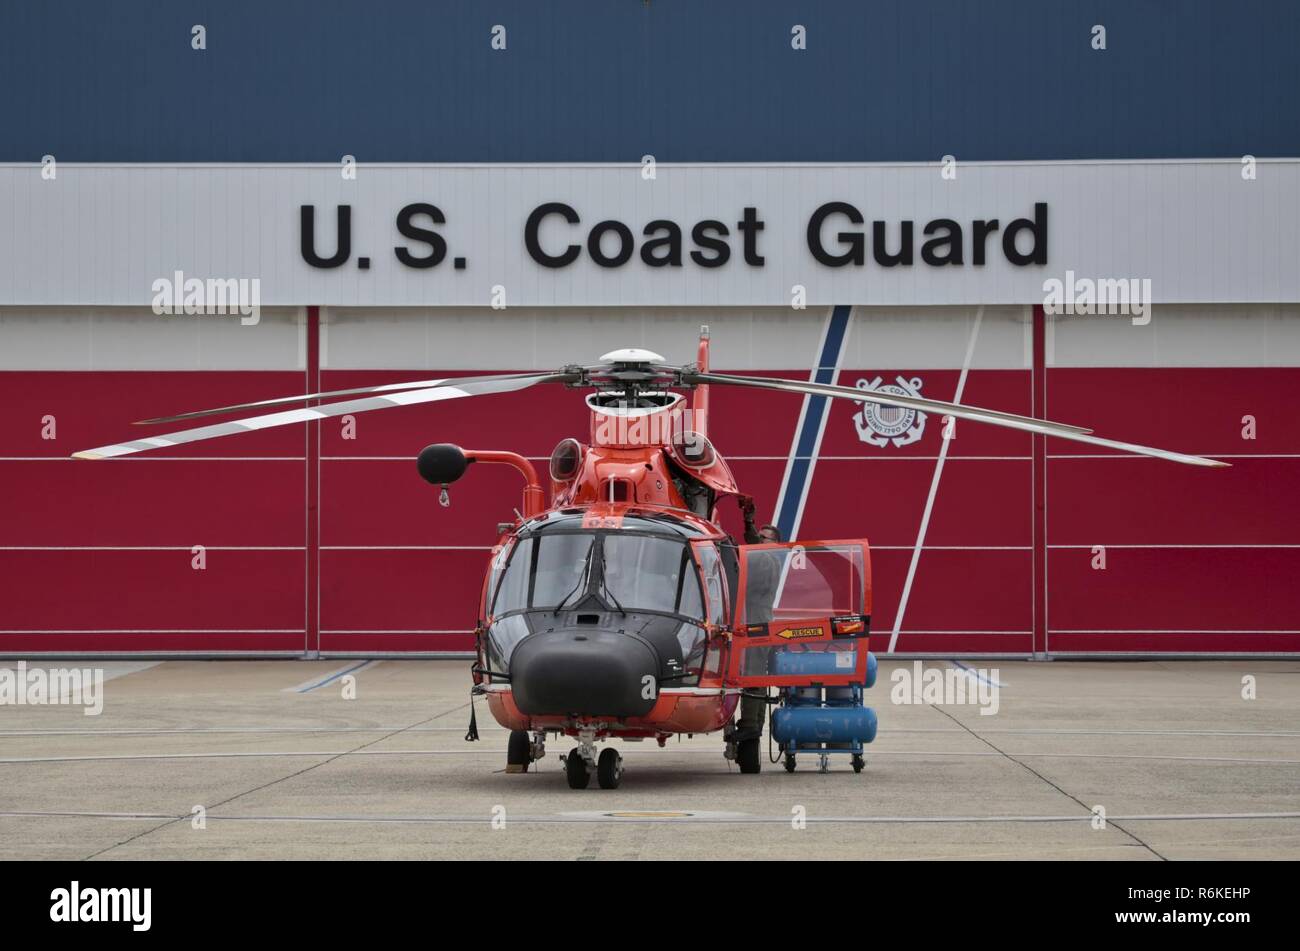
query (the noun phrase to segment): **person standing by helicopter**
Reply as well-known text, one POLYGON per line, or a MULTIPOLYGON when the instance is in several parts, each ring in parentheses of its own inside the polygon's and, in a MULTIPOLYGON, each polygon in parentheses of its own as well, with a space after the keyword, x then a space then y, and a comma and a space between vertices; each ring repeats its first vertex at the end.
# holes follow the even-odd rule
MULTIPOLYGON (((767 623, 772 620, 784 560, 781 552, 757 552, 749 554, 747 569, 745 616, 746 623, 767 623)), ((762 694, 752 690, 742 693, 736 738, 738 743, 751 746, 756 754, 762 734, 767 707, 766 690, 762 694)), ((782 532, 774 525, 768 523, 755 530, 751 507, 747 507, 745 513, 745 528, 744 539, 746 544, 769 544, 783 542, 782 532)), ((743 673, 753 675, 767 672, 767 650, 748 650, 743 673)), ((759 772, 760 758, 756 755, 740 755, 739 760, 742 772, 759 772)))

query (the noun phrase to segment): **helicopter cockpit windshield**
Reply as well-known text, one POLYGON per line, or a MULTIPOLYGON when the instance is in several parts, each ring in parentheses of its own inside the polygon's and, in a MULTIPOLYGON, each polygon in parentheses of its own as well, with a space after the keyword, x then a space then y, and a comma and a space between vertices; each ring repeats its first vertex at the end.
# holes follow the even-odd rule
POLYGON ((660 654, 676 654, 669 662, 685 685, 698 674, 704 656, 706 611, 699 572, 688 538, 675 532, 582 528, 580 522, 559 525, 522 535, 507 554, 495 564, 489 591, 487 645, 491 670, 508 673, 509 658, 516 644, 532 632, 582 623, 635 633, 657 643, 660 654))

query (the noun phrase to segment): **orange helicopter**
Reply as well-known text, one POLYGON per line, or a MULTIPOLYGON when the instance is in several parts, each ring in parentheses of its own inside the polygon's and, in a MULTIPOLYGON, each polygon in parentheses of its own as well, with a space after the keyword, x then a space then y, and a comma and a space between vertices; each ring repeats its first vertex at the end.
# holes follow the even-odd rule
POLYGON ((760 772, 762 720, 735 721, 742 697, 769 709, 769 735, 779 742, 785 768, 793 772, 799 752, 817 755, 824 771, 831 753, 848 753, 857 772, 864 766, 863 746, 876 736, 876 714, 863 704, 863 692, 875 679, 875 659, 868 649, 871 609, 870 553, 867 539, 785 542, 762 540, 753 526, 754 507, 707 436, 710 385, 762 388, 936 413, 1198 466, 1226 466, 1217 460, 1104 439, 1080 427, 914 396, 815 382, 712 372, 707 327, 701 331, 696 364, 677 368, 647 349, 622 349, 603 355, 599 364, 547 371, 407 382, 267 400, 141 421, 161 423, 339 397, 339 402, 273 412, 74 453, 75 458, 101 459, 273 427, 380 409, 520 390, 548 382, 586 390, 591 423, 588 443, 564 438, 549 457, 550 505, 532 463, 513 452, 466 450, 445 443, 428 446, 418 455, 418 472, 448 499, 449 486, 476 464, 509 464, 524 477, 522 511, 494 546, 480 601, 472 687, 508 731, 507 772, 523 772, 544 753, 547 735, 573 737, 578 746, 562 759, 569 786, 585 789, 594 773, 602 789, 618 787, 623 771, 621 754, 595 744, 615 737, 630 742, 723 730, 724 754, 746 773, 760 772), (746 543, 738 544, 719 526, 718 503, 728 496, 738 499, 746 522, 746 543))

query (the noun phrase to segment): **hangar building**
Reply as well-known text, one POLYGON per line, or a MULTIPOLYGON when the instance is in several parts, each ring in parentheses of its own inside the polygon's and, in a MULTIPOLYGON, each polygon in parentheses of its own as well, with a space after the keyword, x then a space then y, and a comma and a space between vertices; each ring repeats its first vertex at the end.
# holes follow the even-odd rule
POLYGON ((1300 172, 1300 6, 1183 2, 1175 22, 1160 3, 980 4, 576 3, 562 16, 534 4, 387 4, 343 15, 300 3, 209 5, 183 0, 159 11, 87 5, 81 27, 56 30, 33 9, 8 10, 0 41, 0 122, 0 652, 235 655, 453 654, 468 651, 487 553, 518 500, 517 475, 486 469, 454 487, 448 509, 416 475, 413 456, 431 441, 518 451, 542 463, 560 438, 587 434, 581 398, 560 388, 306 424, 97 464, 69 460, 70 452, 139 435, 132 420, 253 399, 399 380, 590 363, 610 349, 637 345, 689 363, 701 324, 711 328, 715 368, 885 387, 1089 426, 1108 437, 1222 458, 1233 468, 1205 471, 963 422, 947 435, 942 420, 771 393, 714 389, 711 434, 764 516, 798 539, 869 537, 875 573, 874 649, 908 655, 1300 653, 1300 172), (183 288, 194 279, 256 286, 256 315, 185 314, 183 288), (1053 313, 1053 285, 1082 303, 1100 287, 1140 294, 1127 314, 1053 313))

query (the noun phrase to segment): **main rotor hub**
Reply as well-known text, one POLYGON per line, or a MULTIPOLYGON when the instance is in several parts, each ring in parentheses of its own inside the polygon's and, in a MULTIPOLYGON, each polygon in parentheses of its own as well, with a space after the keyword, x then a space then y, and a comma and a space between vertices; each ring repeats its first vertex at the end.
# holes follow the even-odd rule
POLYGON ((680 370, 664 365, 665 358, 659 354, 643 348, 625 348, 607 352, 600 359, 600 365, 581 369, 581 380, 573 385, 593 387, 602 392, 617 391, 634 404, 642 392, 680 385, 680 370))

